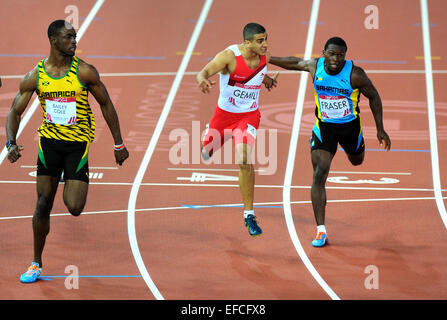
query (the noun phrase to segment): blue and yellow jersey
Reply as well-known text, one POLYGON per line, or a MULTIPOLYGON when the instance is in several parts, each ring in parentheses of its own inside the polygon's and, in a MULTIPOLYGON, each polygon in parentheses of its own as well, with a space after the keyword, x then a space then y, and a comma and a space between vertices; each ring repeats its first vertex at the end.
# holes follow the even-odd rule
POLYGON ((347 123, 359 117, 360 110, 358 105, 360 96, 360 89, 353 89, 351 85, 351 74, 353 67, 353 62, 345 59, 345 63, 341 71, 335 75, 331 75, 326 72, 324 66, 324 58, 318 58, 315 75, 313 81, 316 108, 315 112, 318 119, 324 122, 337 123, 347 123))
POLYGON ((59 78, 52 78, 46 71, 44 65, 45 59, 39 62, 37 66, 38 74, 38 82, 36 92, 40 101, 43 113, 43 124, 38 128, 39 136, 52 139, 83 142, 93 142, 95 129, 95 120, 91 109, 88 102, 88 90, 78 79, 78 70, 79 58, 74 55, 71 66, 66 74, 59 78))

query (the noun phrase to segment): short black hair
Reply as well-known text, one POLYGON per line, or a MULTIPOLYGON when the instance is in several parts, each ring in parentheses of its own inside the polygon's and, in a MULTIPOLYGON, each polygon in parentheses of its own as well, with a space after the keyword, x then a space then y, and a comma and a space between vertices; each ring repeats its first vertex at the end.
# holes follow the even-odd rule
POLYGON ((249 41, 253 40, 254 36, 254 35, 267 32, 266 31, 265 28, 261 25, 257 23, 249 23, 244 27, 243 32, 243 39, 245 40, 249 40, 249 41))
POLYGON ((48 30, 48 38, 54 37, 57 36, 57 35, 62 28, 64 28, 68 29, 73 28, 71 24, 65 20, 55 20, 49 25, 48 30))
POLYGON ((329 39, 328 39, 324 47, 324 50, 327 50, 327 47, 331 44, 332 44, 346 48, 345 49, 345 53, 347 50, 347 45, 345 41, 342 38, 338 37, 333 37, 329 39))

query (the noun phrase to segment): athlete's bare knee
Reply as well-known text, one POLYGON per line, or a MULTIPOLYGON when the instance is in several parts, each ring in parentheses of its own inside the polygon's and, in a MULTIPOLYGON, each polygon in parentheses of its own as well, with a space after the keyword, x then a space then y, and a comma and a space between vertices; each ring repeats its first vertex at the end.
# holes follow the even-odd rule
POLYGON ((324 185, 326 182, 329 171, 330 170, 319 165, 316 165, 314 171, 313 180, 313 184, 316 185, 324 185))
POLYGON ((84 207, 84 204, 82 203, 76 203, 68 202, 67 204, 66 202, 66 206, 71 215, 75 216, 79 216, 83 211, 84 207))
POLYGON ((349 159, 352 165, 357 166, 362 164, 364 160, 364 156, 362 155, 358 155, 356 156, 350 156, 349 159))
POLYGON ((72 208, 68 208, 69 212, 74 216, 78 216, 82 213, 83 209, 84 208, 74 207, 70 207, 72 208))
POLYGON ((242 165, 252 164, 251 154, 252 149, 250 145, 244 143, 240 143, 236 145, 236 163, 241 166, 242 165))
POLYGON ((84 208, 86 201, 88 189, 88 184, 77 180, 67 180, 65 185, 63 198, 67 209, 74 216, 79 216, 82 212, 84 208))
POLYGON ((248 160, 248 156, 245 154, 238 154, 237 157, 237 164, 240 166, 245 166, 250 165, 250 162, 248 160))
POLYGON ((38 195, 36 207, 34 214, 35 217, 39 219, 45 219, 49 217, 50 212, 52 208, 53 203, 52 199, 42 195, 38 195))

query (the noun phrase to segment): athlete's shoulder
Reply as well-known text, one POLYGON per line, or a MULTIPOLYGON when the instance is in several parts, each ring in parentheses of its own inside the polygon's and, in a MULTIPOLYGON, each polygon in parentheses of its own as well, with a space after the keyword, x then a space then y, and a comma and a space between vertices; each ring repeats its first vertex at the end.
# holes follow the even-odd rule
POLYGON ((366 73, 363 68, 357 65, 355 65, 351 60, 352 64, 352 73, 355 73, 360 75, 365 74, 366 76, 366 73))
POLYGON ((226 73, 225 69, 226 70, 230 68, 230 66, 235 65, 235 61, 236 61, 235 55, 231 49, 226 48, 218 53, 215 57, 210 63, 214 65, 219 67, 216 68, 220 70, 217 72, 222 72, 226 73))
POLYGON ((36 89, 38 81, 38 66, 36 65, 33 69, 26 73, 22 78, 20 84, 20 90, 23 91, 32 91, 36 89))
POLYGON ((371 82, 370 81, 365 71, 361 67, 354 65, 353 66, 351 73, 351 86, 354 88, 360 88, 365 86, 369 84, 371 82))
POLYGON ((319 60, 323 58, 312 58, 308 60, 304 60, 308 66, 311 66, 316 67, 319 60))
POLYGON ((78 67, 78 75, 81 82, 88 85, 99 81, 99 73, 95 67, 91 64, 90 64, 79 58, 77 59, 79 60, 78 67))
POLYGON ((312 77, 314 77, 317 71, 318 61, 322 58, 310 58, 312 59, 305 60, 301 60, 298 62, 299 70, 301 70, 306 71, 311 73, 312 77))
POLYGON ((363 68, 360 67, 356 65, 353 65, 352 67, 351 76, 358 78, 367 78, 367 75, 363 68))
POLYGON ((82 72, 97 72, 97 69, 91 64, 90 64, 79 58, 78 59, 78 70, 82 72))
POLYGON ((35 65, 31 70, 24 75, 22 79, 29 79, 35 77, 37 78, 38 70, 38 65, 35 65))
POLYGON ((233 50, 229 47, 226 48, 218 53, 216 56, 217 59, 217 57, 223 60, 230 61, 230 60, 234 60, 236 56, 233 50))

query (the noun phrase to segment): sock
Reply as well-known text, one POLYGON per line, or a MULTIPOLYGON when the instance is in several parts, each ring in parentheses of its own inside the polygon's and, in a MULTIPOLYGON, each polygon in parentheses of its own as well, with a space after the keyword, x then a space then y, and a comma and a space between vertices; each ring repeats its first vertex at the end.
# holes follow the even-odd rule
POLYGON ((322 232, 326 233, 326 230, 325 225, 318 225, 317 228, 317 233, 322 232))
POLYGON ((254 211, 253 209, 251 210, 244 210, 244 218, 248 218, 246 217, 251 214, 252 215, 254 216, 254 211))

